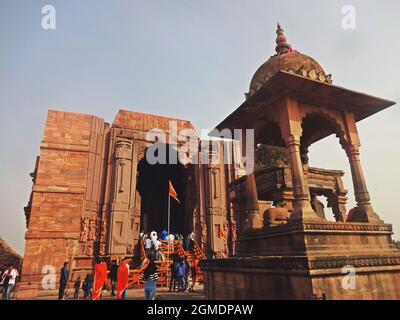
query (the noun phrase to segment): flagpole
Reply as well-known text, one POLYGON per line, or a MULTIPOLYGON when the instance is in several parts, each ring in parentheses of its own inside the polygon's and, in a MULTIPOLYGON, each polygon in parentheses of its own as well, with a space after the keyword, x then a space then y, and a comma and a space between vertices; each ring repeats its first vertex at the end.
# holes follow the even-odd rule
POLYGON ((167 230, 168 236, 169 238, 170 232, 170 193, 168 188, 168 223, 167 227, 168 231, 167 230))
MULTIPOLYGON (((169 263, 170 257, 170 197, 171 199, 170 192, 170 181, 168 181, 168 216, 167 221, 168 219, 167 226, 167 242, 168 244, 167 249, 168 251, 167 256, 167 260, 169 263)), ((172 276, 170 275, 169 274, 170 269, 168 266, 167 275, 167 287, 168 285, 169 276, 172 276)))

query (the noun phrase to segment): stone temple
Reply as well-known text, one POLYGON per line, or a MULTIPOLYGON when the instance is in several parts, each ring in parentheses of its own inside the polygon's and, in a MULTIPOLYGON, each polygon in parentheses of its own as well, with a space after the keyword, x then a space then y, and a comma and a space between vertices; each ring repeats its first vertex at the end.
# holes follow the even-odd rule
POLYGON ((165 229, 167 224, 168 180, 172 180, 182 204, 172 204, 171 231, 185 234, 195 231, 196 241, 207 256, 216 255, 217 259, 203 260, 200 265, 204 272, 206 296, 211 299, 355 299, 359 298, 382 299, 400 298, 400 253, 391 243, 392 226, 384 223, 372 207, 360 160, 360 143, 356 123, 395 103, 332 85, 332 78, 314 59, 291 48, 282 29, 278 24, 276 54, 266 61, 254 75, 245 102, 218 126, 217 130, 254 129, 254 141, 221 141, 214 143, 197 139, 190 149, 209 162, 150 165, 144 155, 158 139, 147 133, 153 129, 163 130, 167 154, 176 156, 177 151, 188 139, 187 132, 194 129, 191 122, 124 110, 120 110, 111 124, 96 116, 49 110, 35 170, 32 174, 33 184, 30 200, 25 210, 27 224, 26 245, 19 293, 21 297, 34 297, 40 293, 44 267, 50 265, 58 272, 65 260, 70 262, 73 279, 86 274, 97 256, 112 258, 133 254, 141 230, 148 231, 165 229), (347 191, 342 181, 343 171, 309 167, 307 154, 310 145, 332 134, 336 135, 349 159, 357 206, 349 211, 346 207, 347 191), (254 143, 255 152, 255 171, 249 174, 244 173, 241 150, 254 143), (344 266, 353 266, 357 275, 357 290, 344 290, 342 284, 344 266), (336 221, 327 221, 319 196, 325 196, 336 221))

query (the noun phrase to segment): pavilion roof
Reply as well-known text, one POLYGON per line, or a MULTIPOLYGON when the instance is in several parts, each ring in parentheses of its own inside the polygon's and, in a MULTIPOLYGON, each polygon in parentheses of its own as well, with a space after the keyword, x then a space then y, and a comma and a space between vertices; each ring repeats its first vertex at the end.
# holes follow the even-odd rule
POLYGON ((255 118, 261 113, 268 112, 268 107, 275 101, 285 94, 289 94, 297 99, 301 102, 323 107, 344 111, 345 110, 353 113, 357 122, 362 120, 395 104, 395 102, 354 91, 338 86, 318 81, 299 75, 284 71, 279 71, 256 92, 250 97, 224 120, 216 126, 216 130, 231 129, 244 129, 251 128, 255 118))

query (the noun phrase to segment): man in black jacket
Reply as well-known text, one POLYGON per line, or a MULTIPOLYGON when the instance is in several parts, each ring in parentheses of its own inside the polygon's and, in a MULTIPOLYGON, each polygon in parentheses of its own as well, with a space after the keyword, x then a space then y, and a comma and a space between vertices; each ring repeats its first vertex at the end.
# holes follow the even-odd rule
POLYGON ((65 262, 62 268, 61 269, 60 283, 59 292, 59 300, 62 300, 64 297, 66 287, 68 282, 69 276, 68 262, 65 262))

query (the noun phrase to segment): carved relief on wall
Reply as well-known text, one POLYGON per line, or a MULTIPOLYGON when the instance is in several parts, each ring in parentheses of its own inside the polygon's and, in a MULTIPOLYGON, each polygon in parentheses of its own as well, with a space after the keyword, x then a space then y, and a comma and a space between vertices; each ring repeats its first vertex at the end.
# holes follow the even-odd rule
POLYGON ((99 252, 100 255, 106 255, 106 244, 104 243, 100 243, 100 247, 99 252))
POLYGON ((90 220, 89 224, 88 239, 90 241, 95 241, 96 239, 96 221, 94 220, 90 220))
POLYGON ((206 226, 204 222, 201 222, 201 248, 204 252, 206 248, 207 238, 207 230, 206 226))
POLYGON ((106 221, 103 221, 100 225, 96 219, 91 219, 88 217, 83 217, 81 220, 81 229, 79 241, 80 243, 79 255, 93 256, 97 251, 102 255, 106 254, 106 248, 107 226, 106 221))
POLYGON ((104 220, 103 220, 101 225, 100 236, 100 241, 101 243, 105 243, 106 242, 107 232, 107 222, 104 220))
POLYGON ((89 225, 89 219, 87 218, 82 218, 81 221, 81 229, 80 238, 80 242, 86 242, 88 241, 89 225))
POLYGON ((131 160, 132 158, 132 142, 127 140, 118 140, 115 145, 115 158, 122 161, 125 160, 131 160))
POLYGON ((89 256, 93 256, 93 245, 91 244, 87 246, 86 249, 86 255, 89 256))
POLYGON ((132 142, 127 140, 118 140, 115 145, 115 158, 121 168, 119 187, 118 186, 119 192, 123 192, 125 190, 124 179, 123 180, 124 174, 124 166, 126 165, 127 161, 132 160, 132 142))

